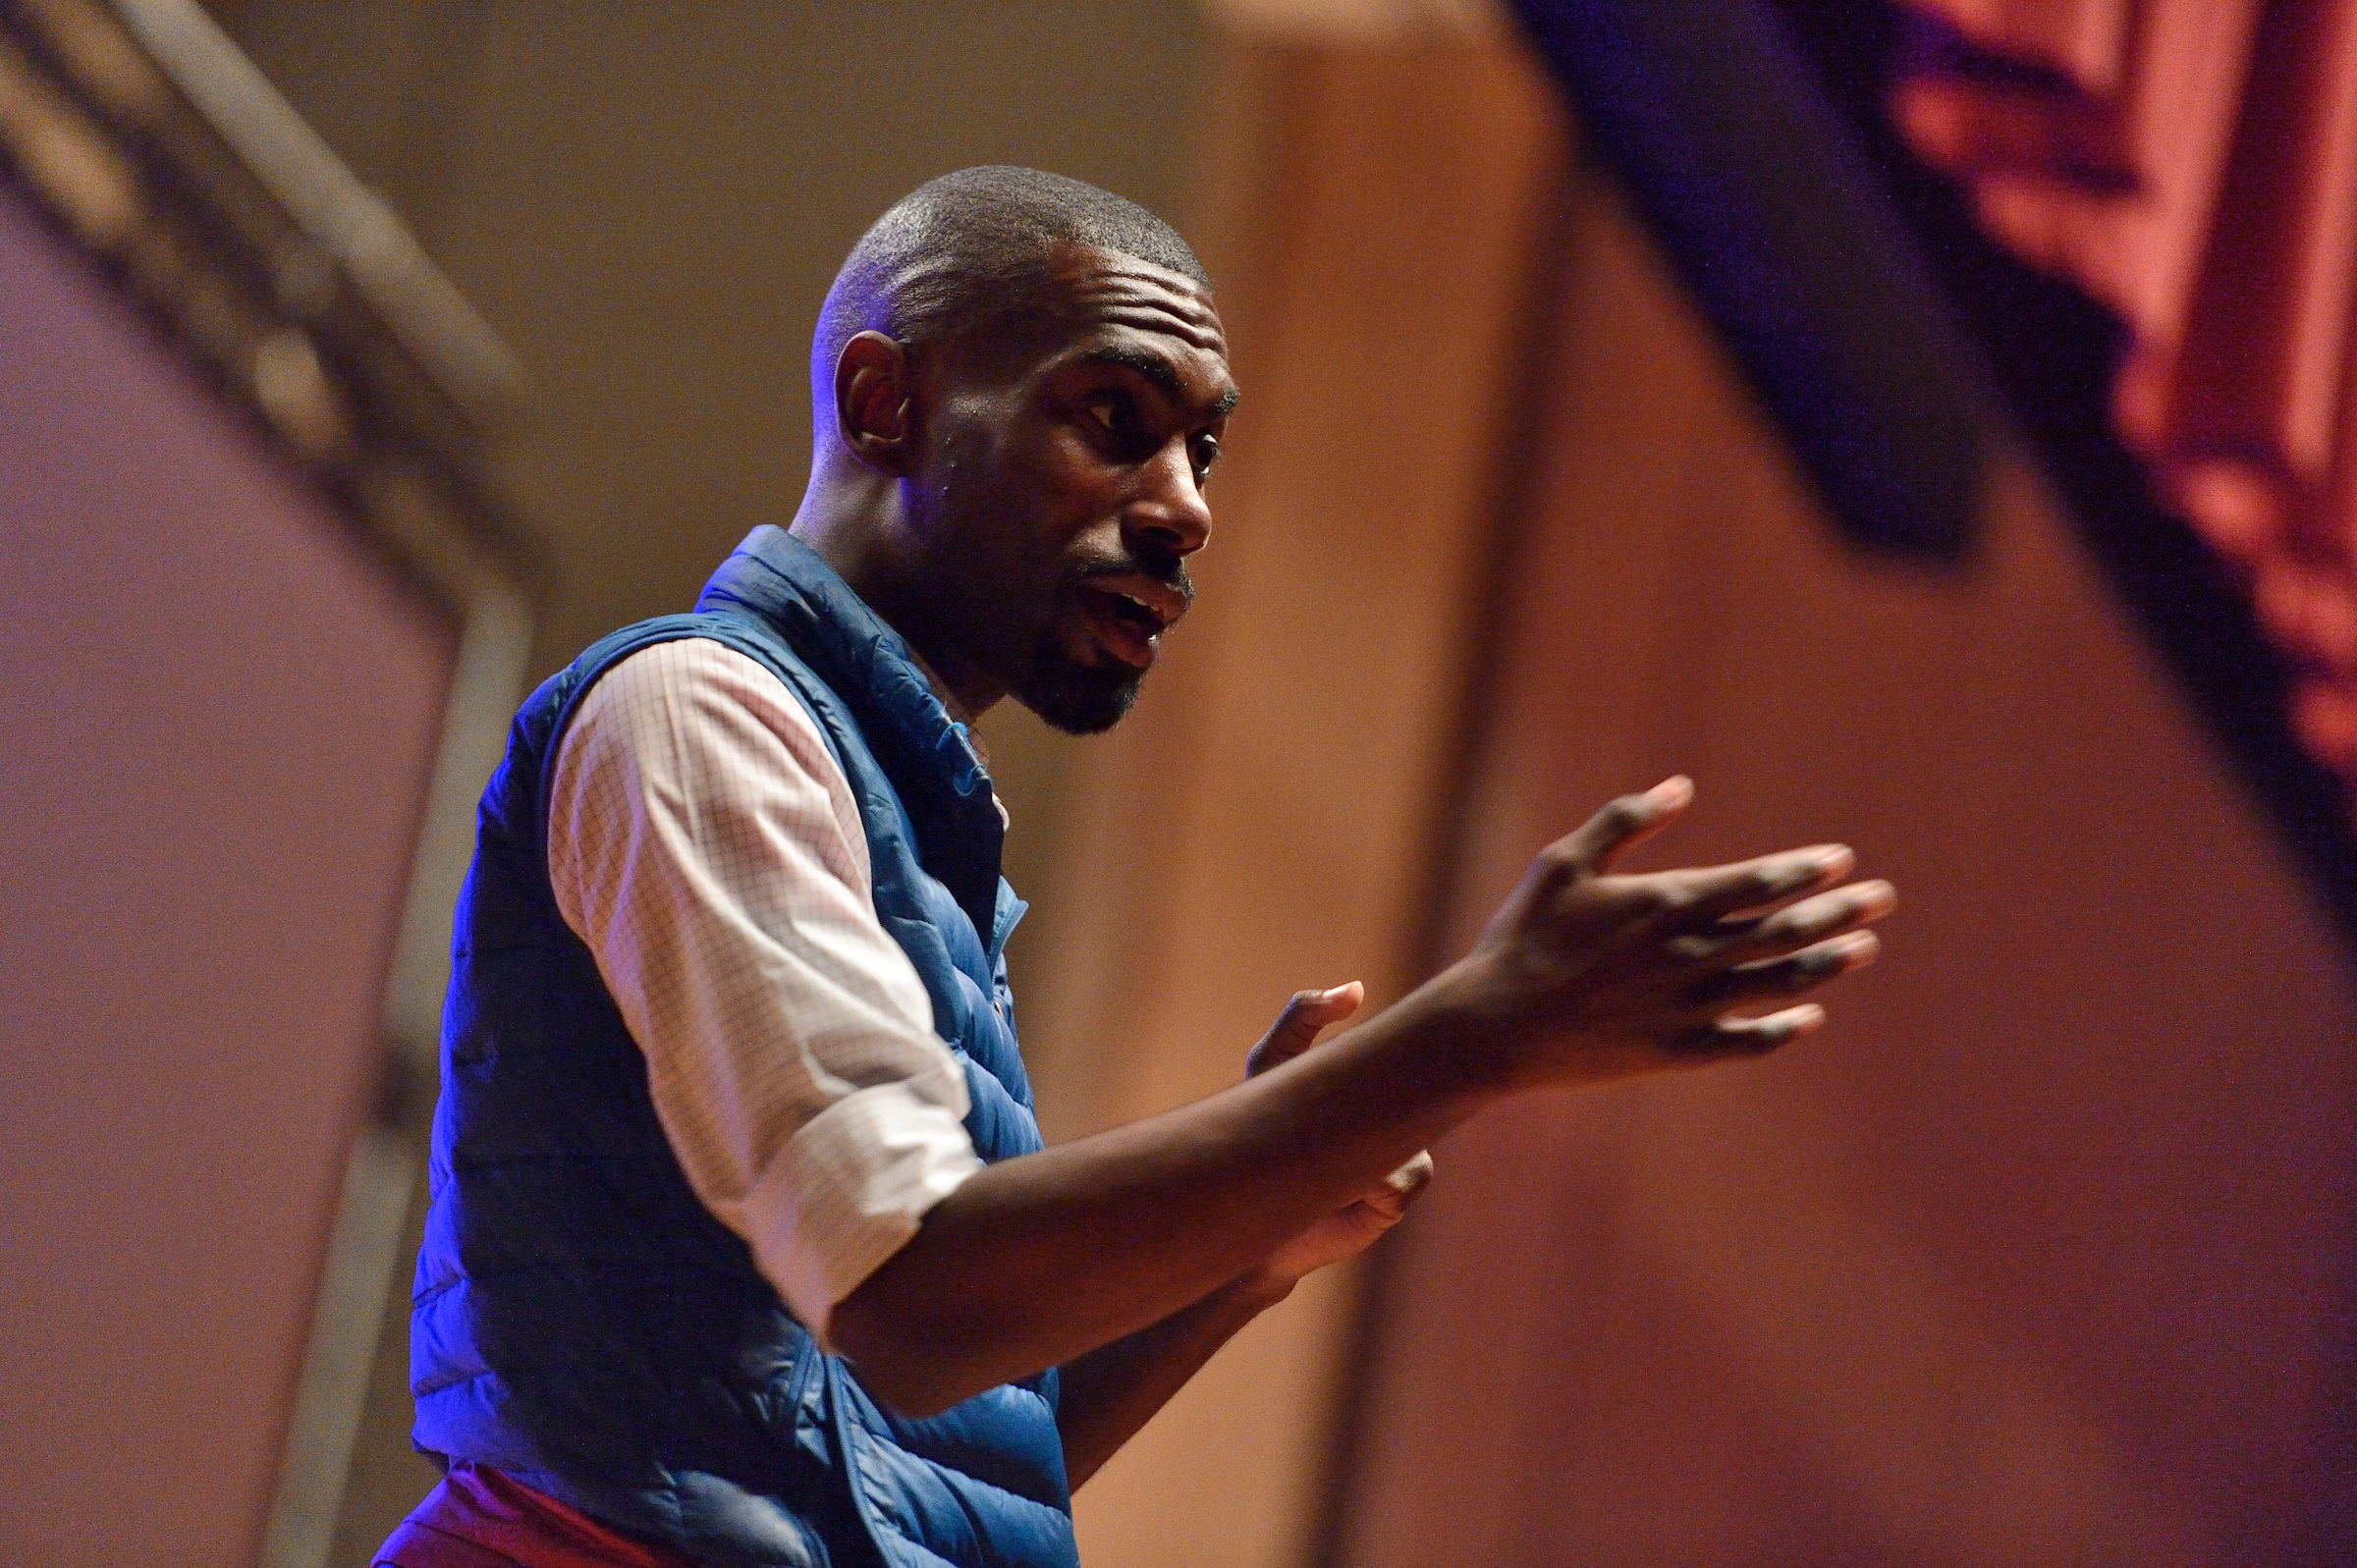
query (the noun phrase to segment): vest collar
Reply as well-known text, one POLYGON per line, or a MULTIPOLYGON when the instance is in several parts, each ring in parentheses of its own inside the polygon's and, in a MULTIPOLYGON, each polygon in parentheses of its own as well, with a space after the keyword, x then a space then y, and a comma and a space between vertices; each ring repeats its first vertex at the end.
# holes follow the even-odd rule
POLYGON ((1004 827, 990 782, 964 726, 952 720, 900 634, 887 625, 814 549, 773 524, 757 525, 716 571, 695 603, 698 613, 740 607, 775 626, 820 678, 851 707, 865 739, 907 810, 925 867, 946 885, 988 943, 995 920, 1004 827))

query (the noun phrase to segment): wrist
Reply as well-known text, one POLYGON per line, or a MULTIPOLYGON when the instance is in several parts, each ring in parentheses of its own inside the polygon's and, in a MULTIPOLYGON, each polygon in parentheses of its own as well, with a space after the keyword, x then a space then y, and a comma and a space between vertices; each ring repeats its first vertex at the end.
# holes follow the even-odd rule
POLYGON ((1217 1294, 1246 1317, 1256 1316, 1288 1298, 1298 1281, 1297 1277, 1263 1266, 1257 1266, 1223 1286, 1217 1294))
POLYGON ((1461 1102, 1467 1112, 1515 1091, 1523 1054, 1515 1049, 1522 1033, 1512 989, 1496 971, 1496 965, 1477 952, 1457 961, 1419 987, 1396 1008, 1428 1044, 1430 1058, 1447 1079, 1439 1088, 1449 1098, 1461 1102))

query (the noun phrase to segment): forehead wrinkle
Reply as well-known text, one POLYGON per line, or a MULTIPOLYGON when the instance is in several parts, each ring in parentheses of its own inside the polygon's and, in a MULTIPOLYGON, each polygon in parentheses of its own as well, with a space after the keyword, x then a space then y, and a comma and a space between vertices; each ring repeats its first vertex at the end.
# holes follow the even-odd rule
MULTIPOLYGON (((1151 343, 1154 339, 1173 340, 1198 352, 1215 356, 1226 371, 1226 345, 1223 327, 1208 292, 1190 278, 1121 253, 1085 247, 1062 247, 1051 261, 1052 288, 1060 297, 1053 311, 1086 335, 1111 332, 1114 340, 1080 351, 1079 363, 1121 363, 1142 376, 1177 403, 1189 403, 1180 356, 1151 343), (1130 333, 1148 341, 1142 344, 1120 341, 1130 333)), ((1221 390, 1210 403, 1212 419, 1225 418, 1239 399, 1233 380, 1223 373, 1221 390)))
POLYGON ((1212 319, 1215 314, 1208 295, 1182 279, 1178 287, 1163 279, 1099 274, 1089 277, 1064 280, 1066 289, 1075 300, 1084 303, 1139 303, 1201 319, 1212 319))
POLYGON ((1196 297, 1206 293, 1205 287, 1186 274, 1173 271, 1126 253, 1091 247, 1059 244, 1051 253, 1050 270, 1067 284, 1083 287, 1099 282, 1142 287, 1196 297))
POLYGON ((1221 338, 1219 318, 1209 295, 1184 277, 1147 272, 1124 272, 1106 267, 1093 267, 1081 273, 1066 272, 1057 279, 1068 310, 1115 319, 1135 314, 1166 318, 1180 336, 1202 348, 1221 338))
POLYGON ((1216 315, 1203 324, 1197 324, 1164 310, 1149 306, 1145 308, 1115 308, 1094 314, 1099 325, 1129 330, 1146 335, 1176 338, 1196 350, 1225 357, 1225 339, 1216 315))

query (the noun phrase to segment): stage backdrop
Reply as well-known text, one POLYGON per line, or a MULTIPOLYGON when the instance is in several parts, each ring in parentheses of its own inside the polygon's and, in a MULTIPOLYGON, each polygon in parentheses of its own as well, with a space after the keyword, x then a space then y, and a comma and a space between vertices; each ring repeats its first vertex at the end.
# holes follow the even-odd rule
POLYGON ((1954 1565, 2347 1561, 2348 1431, 2357 1003, 2335 932, 2106 594, 2038 475, 2003 457, 1987 477, 1979 550, 1954 573, 1896 568, 1848 554, 1610 189, 1584 180, 1574 199, 1569 266, 1542 329, 1559 345, 1533 430, 1529 507, 1494 622, 1501 655, 1465 802, 1451 948, 1459 949, 1539 845, 1611 792, 1681 768, 1702 785, 1692 822, 1646 859, 1725 858, 1769 845, 1845 838, 1903 891, 1884 963, 1832 996, 1834 1027, 1766 1063, 1522 1106, 1472 1125, 1438 1152, 1445 1177, 1383 1277, 1333 1563, 1387 1565, 1781 1561, 1954 1565))
POLYGON ((1655 865, 1840 838, 1903 888, 1885 963, 1834 996, 1834 1027, 1773 1061, 1500 1111, 1442 1147, 1435 1192, 1393 1241, 1362 1318, 1330 1279, 1260 1323, 1080 1497, 1083 1541, 1108 1562, 1382 1565, 1781 1561, 1993 1564, 2347 1560, 2356 993, 2332 930, 2081 554, 2050 489, 1994 412, 1976 494, 1982 543, 1955 568, 1888 564, 1851 553, 1610 182, 1562 153, 1555 102, 1510 38, 1470 39, 1445 8, 1398 7, 1395 34, 1274 4, 1232 19, 1207 238, 1244 386, 1202 605, 1134 721, 1090 753, 1069 794, 1073 863, 1103 881, 1044 956, 1029 998, 1044 1102, 1107 1121, 1212 1089, 1287 989, 1357 976, 1394 995, 1424 957, 1453 957, 1534 850, 1615 793, 1689 771, 1702 798, 1655 865))

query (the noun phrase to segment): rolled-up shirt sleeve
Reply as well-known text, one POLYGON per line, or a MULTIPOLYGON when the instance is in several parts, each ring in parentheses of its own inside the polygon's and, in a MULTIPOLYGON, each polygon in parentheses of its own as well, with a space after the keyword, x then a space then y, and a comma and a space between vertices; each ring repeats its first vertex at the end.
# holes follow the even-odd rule
POLYGON ((586 945, 647 1062, 653 1107, 694 1192, 739 1236, 798 1320, 825 1342, 831 1309, 914 1234, 924 1214, 980 1166, 962 1120, 968 1107, 964 1073, 933 1031, 930 1000, 913 966, 877 919, 864 834, 849 784, 810 715, 774 673, 708 638, 661 643, 621 660, 582 698, 562 740, 551 787, 548 847, 551 882, 562 916, 586 945))

